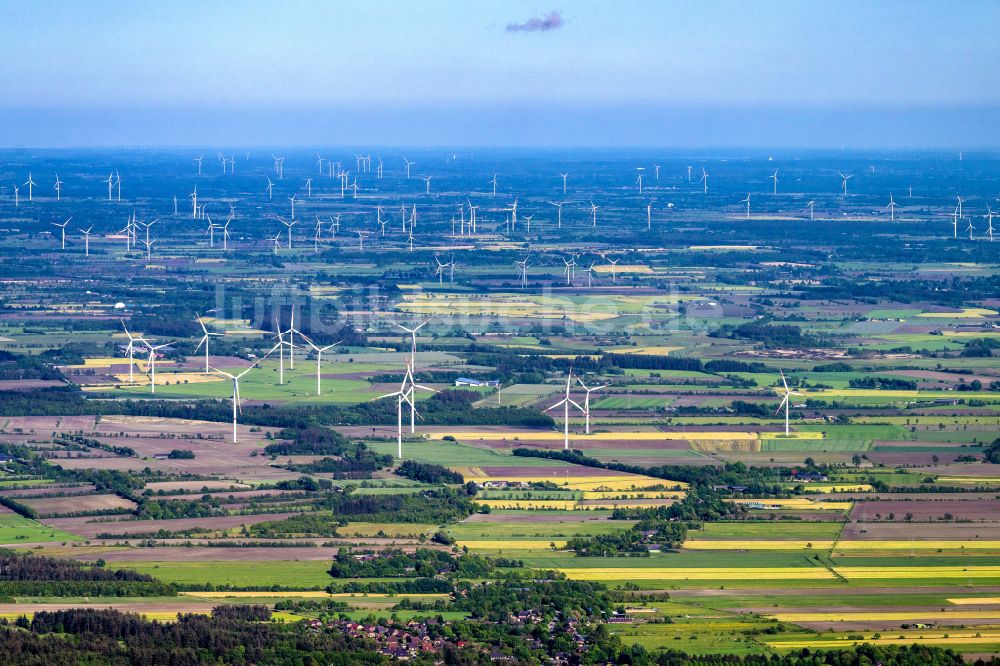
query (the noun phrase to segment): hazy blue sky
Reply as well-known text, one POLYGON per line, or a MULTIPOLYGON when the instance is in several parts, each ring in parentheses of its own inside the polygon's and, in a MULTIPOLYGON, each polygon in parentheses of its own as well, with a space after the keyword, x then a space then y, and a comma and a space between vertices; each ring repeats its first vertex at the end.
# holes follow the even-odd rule
POLYGON ((76 3, 45 0, 0 3, 0 59, 6 63, 0 100, 0 145, 215 144, 306 144, 640 145, 997 146, 1000 99, 1000 2, 981 0, 766 1, 646 0, 549 2, 352 0, 322 2, 118 1, 76 3), (507 25, 541 18, 560 11, 561 24, 549 30, 507 30, 507 25))

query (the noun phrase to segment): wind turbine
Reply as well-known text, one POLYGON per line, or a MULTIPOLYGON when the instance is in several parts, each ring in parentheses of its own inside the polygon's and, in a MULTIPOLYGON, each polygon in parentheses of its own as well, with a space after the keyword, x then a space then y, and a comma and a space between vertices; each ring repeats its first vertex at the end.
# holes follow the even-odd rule
POLYGON ((307 178, 304 185, 302 189, 306 190, 307 198, 312 196, 311 190, 312 186, 312 178, 307 178))
POLYGON ((657 164, 654 164, 655 174, 655 180, 657 180, 658 182, 660 171, 661 165, 657 164))
POLYGON ((29 170, 29 177, 27 181, 22 185, 27 185, 29 189, 28 194, 29 192, 29 202, 33 201, 32 197, 33 193, 33 187, 37 184, 33 181, 31 172, 29 170))
POLYGON ((429 195, 430 193, 430 186, 431 180, 434 176, 426 176, 428 177, 423 177, 423 179, 425 183, 426 189, 425 194, 429 195))
POLYGON ((592 261, 591 265, 586 269, 587 276, 588 280, 588 288, 592 287, 593 270, 596 263, 596 261, 592 261))
POLYGON ((450 265, 447 263, 442 263, 439 258, 435 255, 434 259, 437 265, 435 270, 435 274, 439 277, 439 284, 443 284, 443 276, 445 269, 450 265))
POLYGON ((781 402, 775 412, 776 415, 784 407, 785 409, 785 436, 790 436, 789 420, 790 396, 794 395, 799 396, 803 396, 804 394, 790 390, 782 370, 781 377, 785 393, 781 402))
POLYGON ((408 333, 411 338, 411 356, 409 366, 415 372, 415 363, 417 344, 417 338, 416 334, 418 330, 430 322, 430 320, 426 320, 411 329, 395 322, 395 326, 408 333))
POLYGON ((886 208, 890 209, 890 221, 894 221, 894 212, 897 205, 894 201, 892 193, 890 193, 890 200, 886 208))
POLYGON ((295 217, 295 204, 296 194, 294 194, 290 197, 288 197, 290 201, 291 207, 291 218, 294 223, 295 217))
POLYGON ((561 173, 559 174, 562 178, 563 182, 563 194, 566 195, 567 189, 567 179, 569 174, 567 173, 561 173))
POLYGON ((321 395, 321 372, 322 354, 332 348, 340 344, 340 341, 334 343, 323 347, 318 347, 309 337, 302 335, 303 338, 307 343, 317 354, 316 376, 317 388, 317 396, 321 395))
POLYGON ((157 241, 153 240, 147 240, 141 241, 145 244, 147 251, 147 260, 151 259, 151 249, 152 245, 157 241))
POLYGON ((988 226, 986 231, 988 235, 990 242, 994 241, 993 240, 993 232, 992 221, 994 213, 989 205, 987 203, 988 214, 985 216, 988 220, 988 226))
POLYGON ((416 163, 408 160, 404 155, 403 157, 405 163, 406 177, 408 180, 410 177, 410 167, 416 163))
POLYGON ((852 173, 851 175, 846 175, 842 173, 838 172, 842 179, 842 185, 843 193, 846 197, 847 193, 847 184, 848 180, 854 177, 852 173))
POLYGON ((149 351, 148 363, 150 376, 150 385, 151 393, 155 393, 155 375, 156 351, 170 345, 167 343, 155 346, 144 340, 143 342, 145 343, 149 351))
POLYGON ((647 231, 651 230, 651 212, 654 200, 650 200, 647 204, 646 208, 647 212, 647 231))
POLYGON ((292 222, 287 222, 281 218, 278 220, 287 227, 288 248, 291 249, 292 247, 292 226, 298 223, 294 219, 294 217, 292 222))
POLYGON ((778 175, 778 171, 779 170, 775 169, 773 174, 769 178, 773 180, 773 194, 776 195, 777 193, 778 175))
POLYGON ((13 185, 15 202, 15 208, 19 207, 19 188, 17 185, 13 185))
POLYGON ((565 265, 564 270, 565 279, 567 286, 571 284, 573 276, 575 275, 575 259, 573 258, 567 261, 565 258, 561 258, 565 265))
POLYGON ((92 224, 88 229, 84 230, 85 229, 79 229, 83 234, 85 238, 85 256, 89 257, 89 237, 91 232, 93 228, 92 224))
POLYGON ((124 320, 121 320, 122 325, 129 340, 126 350, 129 356, 129 382, 130 384, 134 383, 133 375, 134 361, 134 350, 136 342, 146 343, 141 337, 133 336, 125 324, 124 320))
POLYGON ((108 201, 112 201, 112 196, 114 180, 114 173, 109 173, 107 180, 101 182, 107 182, 108 186, 108 201))
POLYGON ((203 155, 193 159, 197 164, 198 166, 198 171, 197 175, 200 176, 202 175, 202 161, 204 156, 203 155))
POLYGON ((221 337, 225 334, 219 333, 210 333, 204 324, 202 317, 199 314, 196 318, 203 331, 203 335, 195 350, 196 352, 204 344, 205 352, 205 372, 206 374, 210 372, 209 359, 209 338, 213 336, 217 337, 221 337))
POLYGON ((966 230, 969 234, 969 239, 973 241, 973 235, 974 227, 972 221, 972 217, 970 217, 968 221, 968 225, 966 229, 966 230))
POLYGON ((272 243, 272 253, 276 255, 278 250, 281 247, 280 242, 280 235, 281 237, 280 231, 271 239, 272 243))
POLYGON ((557 208, 557 228, 561 228, 561 218, 562 206, 566 203, 561 201, 559 202, 554 202, 550 201, 549 203, 557 208))
POLYGON ((608 385, 601 385, 593 387, 587 387, 581 378, 577 378, 580 385, 586 392, 585 400, 583 409, 585 417, 585 433, 590 435, 590 396, 591 392, 606 388, 608 385))
POLYGON ((604 257, 606 261, 608 261, 611 266, 612 278, 613 283, 616 283, 616 268, 617 264, 620 260, 620 258, 615 259, 611 259, 604 257))
POLYGON ((643 190, 642 187, 642 171, 645 167, 637 167, 637 181, 639 193, 641 195, 643 190))
POLYGON ((494 174, 493 179, 489 181, 492 185, 493 189, 493 197, 497 196, 496 195, 497 181, 497 174, 494 174))
POLYGON ((807 205, 809 207, 810 215, 810 221, 814 220, 814 210, 815 202, 814 200, 810 200, 807 205))
POLYGON ((953 219, 953 238, 957 239, 958 212, 958 208, 956 208, 952 215, 953 219))
POLYGON ((528 260, 528 256, 523 260, 515 260, 515 264, 519 273, 522 288, 526 288, 527 282, 527 272, 529 267, 528 260))
POLYGON ((701 181, 703 184, 703 193, 707 195, 707 186, 709 174, 702 166, 702 176, 701 181))
POLYGON ((63 182, 59 178, 58 173, 56 173, 56 179, 54 184, 54 188, 56 192, 57 196, 57 201, 61 201, 61 189, 63 182))
POLYGON ((397 458, 402 459, 402 410, 404 402, 408 403, 415 414, 416 412, 413 400, 413 392, 408 385, 408 381, 412 378, 408 366, 398 391, 380 396, 375 399, 382 399, 392 397, 397 397, 397 458))
POLYGON ((233 406, 233 443, 237 443, 237 413, 242 413, 241 404, 241 398, 239 388, 239 380, 256 367, 273 352, 273 347, 271 350, 237 375, 232 374, 212 367, 211 370, 232 380, 233 386, 232 402, 233 406))
POLYGON ((269 202, 273 197, 273 183, 269 177, 267 177, 268 185, 267 183, 266 189, 268 196, 269 202))
POLYGON ((687 170, 687 179, 690 184, 692 181, 692 171, 693 165, 688 165, 686 166, 687 170))
POLYGON ((596 222, 596 214, 598 207, 592 201, 590 202, 592 217, 592 225, 595 229, 597 225, 596 222))
POLYGON ((566 382, 565 393, 565 397, 560 401, 546 409, 545 411, 549 411, 563 405, 564 409, 564 450, 569 450, 569 406, 572 405, 582 412, 584 411, 581 406, 572 400, 570 392, 571 388, 571 384, 573 376, 572 369, 570 369, 566 382))
POLYGON ((746 204, 746 219, 750 220, 750 205, 751 201, 750 197, 750 193, 748 193, 746 199, 740 201, 746 204))
POLYGON ((61 228, 61 249, 65 250, 66 225, 72 220, 72 216, 61 224, 55 223, 51 223, 52 225, 61 228))

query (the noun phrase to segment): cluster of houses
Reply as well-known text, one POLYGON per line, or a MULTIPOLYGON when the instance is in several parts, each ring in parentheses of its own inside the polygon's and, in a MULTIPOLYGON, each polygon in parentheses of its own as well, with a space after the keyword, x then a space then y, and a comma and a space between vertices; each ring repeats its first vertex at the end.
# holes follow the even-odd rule
MULTIPOLYGON (((450 640, 439 636, 431 638, 439 632, 432 630, 437 623, 435 619, 411 620, 404 625, 388 626, 370 623, 360 623, 349 620, 332 620, 324 624, 320 619, 313 619, 308 622, 311 628, 318 631, 323 629, 339 631, 351 637, 373 641, 381 654, 404 662, 421 654, 442 652, 447 646, 458 648, 480 649, 495 663, 514 663, 515 658, 494 646, 470 645, 464 640, 450 640)), ((565 632, 576 645, 576 655, 582 654, 587 648, 587 642, 576 619, 569 619, 557 629, 565 632)), ((541 623, 544 619, 541 609, 533 609, 512 614, 507 624, 517 626, 541 623)), ((564 652, 549 656, 549 663, 558 665, 571 664, 573 656, 564 652)), ((546 648, 539 640, 528 638, 528 645, 530 649, 542 651, 546 648)), ((549 619, 549 632, 556 631, 558 622, 549 619)))

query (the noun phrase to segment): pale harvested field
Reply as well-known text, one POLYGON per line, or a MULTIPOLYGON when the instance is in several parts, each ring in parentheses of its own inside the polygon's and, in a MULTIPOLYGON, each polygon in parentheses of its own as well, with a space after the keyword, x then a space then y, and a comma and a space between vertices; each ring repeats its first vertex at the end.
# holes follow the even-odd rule
POLYGON ((87 495, 55 498, 25 499, 18 500, 22 503, 37 511, 40 516, 52 516, 84 512, 94 512, 112 509, 123 509, 134 510, 137 505, 133 502, 114 495, 87 495))
POLYGON ((95 491, 95 487, 91 484, 82 484, 78 486, 61 486, 54 484, 47 484, 42 486, 9 489, 5 490, 0 490, 0 497, 11 497, 26 498, 53 493, 71 495, 87 494, 95 491))
POLYGON ((95 517, 56 518, 41 520, 46 525, 86 537, 94 537, 102 533, 118 534, 155 532, 161 529, 172 531, 200 528, 211 530, 226 530, 259 523, 279 520, 299 514, 295 513, 273 513, 248 515, 162 520, 125 520, 110 522, 93 522, 95 517))
POLYGON ((244 490, 250 489, 250 486, 232 481, 226 480, 208 481, 186 481, 156 482, 147 484, 143 489, 148 489, 154 492, 160 491, 169 492, 182 491, 194 493, 198 493, 207 488, 211 492, 217 492, 231 489, 244 490))
POLYGON ((940 539, 964 541, 985 540, 1000 540, 1000 523, 958 523, 950 522, 908 523, 900 521, 897 515, 897 520, 893 522, 848 523, 841 534, 841 541, 896 540, 929 540, 940 539))
POLYGON ((341 547, 199 547, 168 547, 134 548, 80 556, 74 559, 86 561, 101 559, 110 562, 163 562, 186 561, 313 561, 326 560, 331 561, 341 547))
POLYGON ((850 520, 874 521, 879 513, 884 521, 891 512, 897 521, 902 521, 907 513, 913 513, 913 520, 942 520, 946 514, 952 514, 950 520, 995 521, 1000 519, 1000 500, 968 500, 955 498, 939 501, 857 501, 850 515, 850 520))

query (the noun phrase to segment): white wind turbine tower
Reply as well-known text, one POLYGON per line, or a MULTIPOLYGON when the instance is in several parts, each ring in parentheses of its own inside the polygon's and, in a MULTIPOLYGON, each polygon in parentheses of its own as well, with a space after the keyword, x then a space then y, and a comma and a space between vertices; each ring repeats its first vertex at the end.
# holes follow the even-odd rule
POLYGON ((178 200, 176 196, 173 196, 173 215, 177 216, 178 212, 178 200))
POLYGON ((645 168, 643 167, 636 168, 637 172, 637 182, 640 196, 643 192, 642 177, 642 170, 645 168))
POLYGON ((588 284, 588 288, 592 288, 592 281, 594 270, 594 266, 596 265, 596 261, 592 261, 591 265, 586 269, 588 284))
MULTIPOLYGON (((963 205, 964 201, 961 196, 957 196, 957 207, 959 219, 964 217, 963 212, 963 205)), ((29 198, 30 201, 30 195, 29 198)))
POLYGON ((376 171, 377 179, 382 179, 383 175, 383 160, 379 157, 376 171))
POLYGON ((567 173, 561 173, 559 174, 562 178, 563 184, 563 194, 566 195, 567 189, 567 179, 569 174, 567 173))
POLYGON ((415 363, 417 344, 417 338, 416 333, 421 328, 430 322, 430 320, 426 320, 411 329, 396 323, 394 325, 409 334, 411 338, 411 355, 409 365, 410 369, 415 372, 415 363))
POLYGON ((692 181, 692 171, 693 165, 687 165, 687 179, 690 184, 692 181))
POLYGON ((489 181, 492 185, 493 191, 492 189, 492 194, 494 198, 496 196, 497 180, 497 174, 494 174, 494 175, 491 181, 489 181))
POLYGON ((57 195, 57 201, 61 201, 61 188, 63 183, 56 172, 56 177, 54 185, 54 188, 57 195))
POLYGON ((356 199, 358 197, 359 185, 356 176, 351 184, 352 192, 352 198, 356 199))
POLYGON ((16 185, 13 186, 14 189, 15 207, 19 207, 19 187, 16 185))
POLYGON ((790 399, 791 395, 804 396, 804 394, 790 390, 782 370, 781 377, 784 389, 784 395, 782 400, 775 412, 776 414, 781 411, 783 406, 785 410, 785 437, 790 435, 789 419, 790 399))
POLYGON ((233 443, 237 443, 237 413, 242 413, 241 404, 241 398, 239 388, 239 380, 256 367, 273 352, 274 347, 270 351, 241 372, 237 376, 215 368, 211 368, 214 372, 230 379, 233 383, 233 392, 232 396, 233 412, 233 443))
POLYGON ((132 335, 125 324, 124 320, 121 320, 122 325, 129 340, 129 342, 126 348, 126 352, 129 356, 129 382, 130 384, 134 383, 133 375, 135 346, 137 342, 146 344, 145 343, 141 336, 137 337, 132 335))
POLYGON ((972 221, 972 217, 968 218, 968 224, 966 230, 969 234, 969 240, 973 240, 973 236, 974 228, 972 221))
POLYGON ((564 274, 567 285, 570 285, 575 274, 575 259, 573 258, 567 261, 565 258, 561 258, 564 263, 564 274))
POLYGON ((592 225, 595 229, 597 225, 596 222, 596 214, 598 207, 591 200, 590 205, 591 205, 592 221, 592 225))
POLYGON ((295 200, 297 195, 294 194, 290 197, 288 197, 290 201, 291 209, 291 218, 294 224, 295 216, 295 200))
POLYGON ((160 344, 155 346, 144 340, 143 341, 149 350, 148 362, 150 378, 150 385, 151 393, 155 393, 155 375, 156 355, 156 351, 165 347, 169 346, 169 343, 160 344))
POLYGON ((307 178, 303 187, 307 194, 307 198, 312 196, 311 187, 312 189, 312 178, 307 178))
POLYGON ((429 195, 430 193, 430 186, 431 180, 434 176, 426 176, 428 177, 423 177, 425 184, 426 189, 425 190, 425 194, 429 195))
POLYGON ((209 359, 209 337, 221 337, 225 334, 219 333, 210 333, 207 329, 200 314, 196 318, 203 331, 203 335, 195 350, 198 351, 204 344, 205 364, 205 369, 204 371, 206 374, 210 372, 209 359))
POLYGON ((810 221, 814 220, 814 210, 815 202, 814 200, 810 200, 807 205, 809 207, 810 215, 810 221))
POLYGON ((85 229, 79 229, 84 236, 85 240, 85 256, 89 257, 89 237, 91 232, 93 228, 92 224, 88 229, 84 230, 85 229))
MULTIPOLYGON (((195 184, 193 191, 189 196, 192 200, 193 210, 192 219, 197 219, 198 215, 199 209, 197 201, 197 184, 195 184)), ((110 199, 110 184, 109 186, 109 201, 110 199)))
POLYGON ((703 185, 703 193, 707 195, 707 188, 708 178, 710 174, 702 166, 702 176, 701 181, 703 185))
POLYGON ((228 229, 230 223, 231 223, 234 217, 230 216, 222 227, 223 237, 223 250, 226 251, 228 250, 228 241, 231 235, 228 229))
POLYGON ((958 209, 957 206, 952 215, 953 219, 953 238, 957 239, 958 214, 958 209))
POLYGON ((848 175, 838 172, 842 179, 842 189, 845 196, 847 195, 847 184, 849 179, 853 178, 853 174, 848 175))
POLYGON ((740 201, 746 204, 746 219, 750 220, 750 203, 751 205, 750 193, 748 193, 746 199, 740 201))
POLYGON ((316 162, 318 170, 319 175, 322 176, 323 174, 323 163, 327 160, 321 156, 317 152, 317 162, 316 162))
POLYGON ((61 224, 55 223, 51 223, 52 225, 61 228, 61 249, 65 250, 66 225, 72 220, 72 216, 61 224))
POLYGON ((198 172, 197 175, 200 176, 202 175, 202 161, 204 156, 203 155, 193 159, 197 164, 198 168, 198 172))
POLYGON ((528 260, 528 256, 523 260, 515 260, 515 264, 519 273, 521 285, 522 288, 526 288, 527 284, 527 272, 529 267, 528 260))
POLYGON ((611 266, 612 279, 613 283, 616 283, 616 268, 617 264, 620 260, 620 258, 612 259, 604 257, 606 261, 608 261, 611 266))
POLYGON ((416 163, 410 161, 403 155, 403 159, 405 163, 406 178, 409 179, 410 177, 410 168, 416 163))
POLYGON ((572 369, 571 368, 567 377, 565 392, 565 397, 560 401, 546 409, 545 411, 549 411, 563 405, 564 409, 564 450, 569 450, 569 406, 572 405, 582 412, 584 411, 581 406, 572 400, 570 392, 571 388, 571 384, 573 377, 572 369))
POLYGON ((892 193, 890 193, 890 200, 886 208, 890 209, 890 221, 894 221, 894 213, 895 209, 898 205, 894 201, 892 193))
POLYGON ((547 202, 557 208, 557 228, 561 228, 561 218, 562 206, 566 203, 561 201, 559 202, 555 202, 551 201, 547 202))
POLYGON ((267 177, 267 183, 266 189, 268 196, 269 201, 273 199, 273 183, 269 177, 267 177))
POLYGON ((593 387, 587 387, 581 378, 578 377, 578 381, 580 385, 586 392, 585 400, 583 409, 585 418, 585 433, 590 435, 590 396, 592 392, 606 388, 608 385, 601 385, 593 387))
POLYGON ((647 212, 647 231, 651 230, 651 211, 655 200, 650 200, 647 204, 646 208, 647 212))
POLYGON ((287 228, 288 248, 291 249, 292 247, 292 228, 298 221, 286 221, 280 217, 279 220, 287 228))
POLYGON ((526 223, 526 233, 530 233, 531 220, 533 219, 533 214, 531 215, 526 215, 525 214, 524 219, 526 223))
POLYGON ((773 180, 773 194, 776 195, 777 193, 778 175, 778 171, 779 170, 775 169, 773 174, 769 178, 773 180))
POLYGON ((655 174, 655 180, 659 181, 658 180, 659 178, 661 165, 657 164, 654 164, 655 174))
POLYGON ((993 232, 992 221, 994 213, 989 205, 987 205, 988 213, 985 217, 988 219, 988 226, 986 232, 991 243, 993 240, 993 232))
POLYGON ((114 175, 113 173, 109 173, 107 180, 101 182, 106 182, 108 185, 108 201, 112 201, 113 197, 113 193, 114 175))
POLYGON ((147 240, 141 241, 145 244, 147 252, 147 260, 151 259, 151 249, 152 245, 157 241, 153 240, 147 240))
POLYGON ((319 242, 321 238, 322 234, 322 223, 317 214, 316 219, 316 223, 314 233, 314 253, 318 253, 319 242))
POLYGON ((117 202, 120 203, 121 201, 121 178, 119 173, 117 169, 115 171, 115 177, 116 181, 115 182, 117 189, 117 202))
POLYGON ((29 177, 27 181, 22 185, 27 185, 29 189, 28 191, 29 195, 29 202, 33 201, 33 188, 37 184, 33 181, 31 172, 29 170, 29 177))
POLYGON ((402 459, 402 434, 403 430, 402 421, 402 411, 404 402, 409 404, 414 413, 416 412, 413 400, 413 391, 408 385, 411 376, 408 366, 398 391, 380 396, 375 399, 382 399, 392 397, 397 398, 397 458, 402 459))
POLYGON ((363 242, 365 234, 364 231, 358 230, 356 233, 358 237, 358 242, 359 244, 358 248, 360 252, 364 252, 364 246, 363 242))
POLYGON ((317 396, 321 395, 321 388, 322 354, 332 348, 340 344, 339 341, 324 347, 319 347, 308 337, 304 335, 300 335, 306 342, 316 353, 316 384, 317 382, 316 392, 317 396))
POLYGON ((276 255, 278 250, 281 246, 280 241, 281 234, 279 230, 274 237, 270 239, 272 242, 272 253, 276 255))

